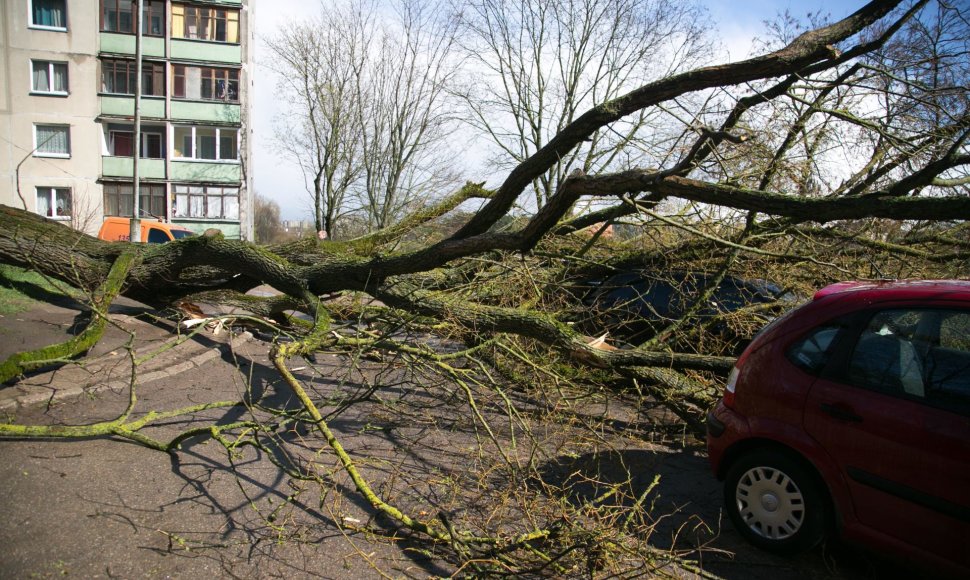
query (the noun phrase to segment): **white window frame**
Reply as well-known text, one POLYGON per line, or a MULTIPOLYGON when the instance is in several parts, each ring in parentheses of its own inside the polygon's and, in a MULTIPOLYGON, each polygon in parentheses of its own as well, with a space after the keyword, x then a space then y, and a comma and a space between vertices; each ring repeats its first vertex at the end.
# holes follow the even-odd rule
MULTIPOLYGON (((142 140, 139 148, 139 157, 142 159, 151 159, 164 160, 166 152, 165 143, 165 132, 162 130, 150 130, 162 128, 155 125, 143 125, 140 135, 142 140), (149 155, 150 138, 157 136, 159 141, 159 157, 153 157, 149 155)), ((132 135, 133 141, 134 126, 120 125, 112 125, 106 129, 105 139, 102 154, 106 156, 114 156, 128 158, 133 157, 129 155, 120 155, 115 151, 114 142, 117 134, 124 133, 132 135)))
MULTIPOLYGON (((134 185, 132 181, 116 180, 103 182, 103 201, 104 215, 109 216, 130 217, 134 201, 133 196, 127 207, 128 213, 121 211, 123 199, 134 195, 134 185), (109 196, 117 196, 117 204, 118 212, 110 212, 112 204, 109 203, 109 196), (127 193, 115 190, 117 188, 127 188, 132 190, 127 193)), ((150 182, 144 182, 139 183, 139 210, 142 217, 151 217, 166 220, 165 209, 167 197, 167 188, 164 183, 150 182), (161 210, 159 215, 151 214, 152 204, 157 199, 161 199, 161 210)))
POLYGON ((172 185, 171 195, 172 219, 202 221, 218 221, 239 222, 239 201, 242 194, 240 185, 206 185, 182 183, 177 183, 172 185), (191 216, 191 197, 198 197, 202 198, 203 215, 191 216), (209 202, 210 198, 220 198, 220 217, 209 217, 209 202), (226 217, 226 206, 224 200, 228 198, 234 198, 236 217, 226 217), (177 208, 181 197, 186 198, 187 215, 181 215, 177 208), (218 188, 223 191, 217 194, 209 192, 209 188, 218 188), (226 193, 225 189, 235 189, 234 193, 226 193), (188 191, 191 189, 201 189, 201 191, 188 191))
POLYGON ((67 196, 71 201, 72 209, 73 207, 72 189, 68 187, 42 186, 35 187, 35 213, 39 214, 54 220, 69 221, 72 217, 71 211, 66 215, 55 215, 48 215, 39 211, 39 207, 36 202, 42 192, 46 193, 48 197, 48 207, 52 208, 56 208, 56 192, 66 192, 67 196))
POLYGON ((43 59, 29 59, 29 64, 30 84, 31 88, 30 93, 34 95, 69 96, 70 86, 69 64, 65 61, 54 61, 43 59), (54 71, 54 65, 64 65, 65 69, 65 83, 68 88, 64 91, 59 91, 51 89, 46 91, 38 89, 34 85, 34 65, 38 63, 46 63, 48 71, 48 82, 49 86, 53 87, 54 71))
POLYGON ((34 10, 33 5, 35 0, 31 0, 27 2, 28 14, 28 28, 42 30, 62 32, 67 32, 68 28, 67 24, 68 20, 68 0, 63 0, 63 14, 64 26, 60 27, 34 23, 34 10))
POLYGON ((240 160, 240 130, 237 128, 231 128, 197 125, 172 125, 169 135, 169 158, 174 161, 239 164, 240 160), (216 142, 215 145, 216 159, 202 158, 197 157, 197 129, 214 129, 216 134, 215 137, 216 142), (176 156, 176 129, 191 129, 191 156, 176 156), (233 158, 228 158, 224 159, 220 157, 221 149, 221 139, 223 131, 230 131, 235 133, 236 156, 233 158))
POLYGON ((33 151, 33 156, 38 157, 62 158, 67 159, 71 158, 71 138, 70 125, 65 124, 47 123, 35 123, 33 133, 34 144, 33 151), (57 153, 40 151, 38 147, 42 144, 38 142, 37 135, 37 127, 59 127, 64 128, 67 132, 67 153, 57 153))

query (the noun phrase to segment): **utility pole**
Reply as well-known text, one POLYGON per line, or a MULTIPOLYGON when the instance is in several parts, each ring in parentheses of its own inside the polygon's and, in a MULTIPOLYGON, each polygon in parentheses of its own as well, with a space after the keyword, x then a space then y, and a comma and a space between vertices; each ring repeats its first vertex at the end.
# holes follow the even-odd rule
POLYGON ((140 212, 140 186, 139 163, 141 144, 141 99, 143 79, 142 64, 142 58, 143 0, 135 0, 136 15, 134 19, 136 30, 135 42, 136 60, 136 75, 134 109, 133 177, 133 214, 130 224, 130 235, 129 240, 134 243, 141 243, 140 212))

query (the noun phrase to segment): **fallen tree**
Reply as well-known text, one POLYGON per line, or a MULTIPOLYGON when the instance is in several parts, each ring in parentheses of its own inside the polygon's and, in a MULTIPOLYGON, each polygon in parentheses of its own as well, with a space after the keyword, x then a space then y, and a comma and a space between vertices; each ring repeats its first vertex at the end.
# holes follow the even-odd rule
MULTIPOLYGON (((212 436, 234 453, 244 444, 260 445, 257 432, 301 421, 318 430, 369 505, 410 531, 452 547, 457 562, 479 567, 560 574, 579 565, 565 556, 593 538, 558 524, 487 534, 464 531, 444 514, 424 521, 388 503, 362 475, 315 401, 289 368, 293 359, 311 360, 314 352, 390 353, 457 383, 491 384, 487 367, 502 371, 502 382, 570 381, 648 397, 661 403, 699 434, 704 412, 717 395, 717 380, 734 364, 729 352, 698 348, 698 338, 712 322, 697 315, 729 272, 753 272, 756 278, 783 277, 790 290, 804 290, 834 278, 965 274, 970 253, 965 221, 970 215, 967 140, 970 130, 964 69, 928 83, 925 68, 959 60, 957 49, 933 62, 900 58, 901 51, 927 39, 900 33, 927 17, 928 0, 900 9, 897 1, 875 0, 839 22, 804 32, 777 50, 736 63, 705 67, 662 78, 587 111, 514 169, 496 190, 473 183, 395 225, 359 238, 335 241, 304 240, 260 247, 210 234, 162 245, 106 243, 19 209, 0 207, 0 262, 30 268, 88 293, 91 323, 82 339, 9 359, 0 367, 3 380, 83 354, 102 333, 112 299, 119 294, 161 310, 188 302, 240 307, 272 335, 271 362, 303 408, 297 413, 279 408, 276 423, 237 423, 187 432, 166 443, 139 433, 163 412, 129 420, 136 397, 117 420, 87 427, 0 425, 0 435, 47 437, 122 436, 170 453, 189 437, 212 436), (633 267, 661 272, 687 267, 711 272, 710 280, 681 315, 634 348, 621 348, 590 339, 567 286, 633 267), (633 113, 672 106, 684 97, 703 96, 713 103, 717 89, 748 92, 725 107, 699 108, 683 124, 681 133, 656 166, 595 175, 573 172, 531 217, 512 219, 512 229, 500 227, 524 191, 590 136, 633 113), (485 202, 452 236, 417 239, 414 233, 476 198, 485 202), (852 160, 837 181, 825 173, 833 142, 853 135, 852 160), (462 345, 457 352, 441 352, 414 337, 414 332, 443 337, 462 345), (622 239, 604 240, 606 226, 616 224, 635 232, 622 239), (579 200, 595 200, 594 211, 572 215, 579 200), (277 291, 272 297, 246 293, 264 284, 277 291), (350 296, 377 300, 371 306, 350 296)), ((511 469, 520 469, 496 441, 469 393, 469 404, 511 469)), ((960 14, 944 5, 934 17, 956 27, 960 14)), ((178 410, 179 414, 212 409, 204 406, 178 410)))

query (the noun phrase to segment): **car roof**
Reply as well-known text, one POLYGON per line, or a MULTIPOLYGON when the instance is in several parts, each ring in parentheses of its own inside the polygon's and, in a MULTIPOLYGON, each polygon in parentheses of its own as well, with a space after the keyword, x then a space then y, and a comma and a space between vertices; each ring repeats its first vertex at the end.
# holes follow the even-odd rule
POLYGON ((899 280, 849 281, 837 283, 824 287, 815 293, 813 301, 832 296, 853 300, 877 300, 944 299, 970 301, 970 280, 908 280, 899 280))

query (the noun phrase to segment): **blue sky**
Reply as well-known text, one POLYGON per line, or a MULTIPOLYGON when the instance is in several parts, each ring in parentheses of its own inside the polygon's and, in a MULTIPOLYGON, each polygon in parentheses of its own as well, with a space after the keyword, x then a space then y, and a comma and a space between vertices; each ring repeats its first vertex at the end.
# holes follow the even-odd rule
MULTIPOLYGON (((276 95, 276 77, 263 63, 270 56, 263 43, 263 39, 274 34, 280 25, 289 20, 296 20, 316 13, 321 5, 311 0, 273 0, 255 2, 255 13, 257 43, 255 56, 257 64, 253 112, 254 124, 254 187, 256 192, 279 203, 283 219, 311 219, 310 199, 299 167, 275 151, 273 143, 273 120, 281 114, 276 95)), ((749 55, 752 40, 764 31, 764 21, 787 10, 795 17, 802 18, 809 12, 821 11, 830 14, 833 20, 842 18, 865 4, 865 0, 703 0, 711 16, 724 53, 723 62, 742 59, 749 55)))

